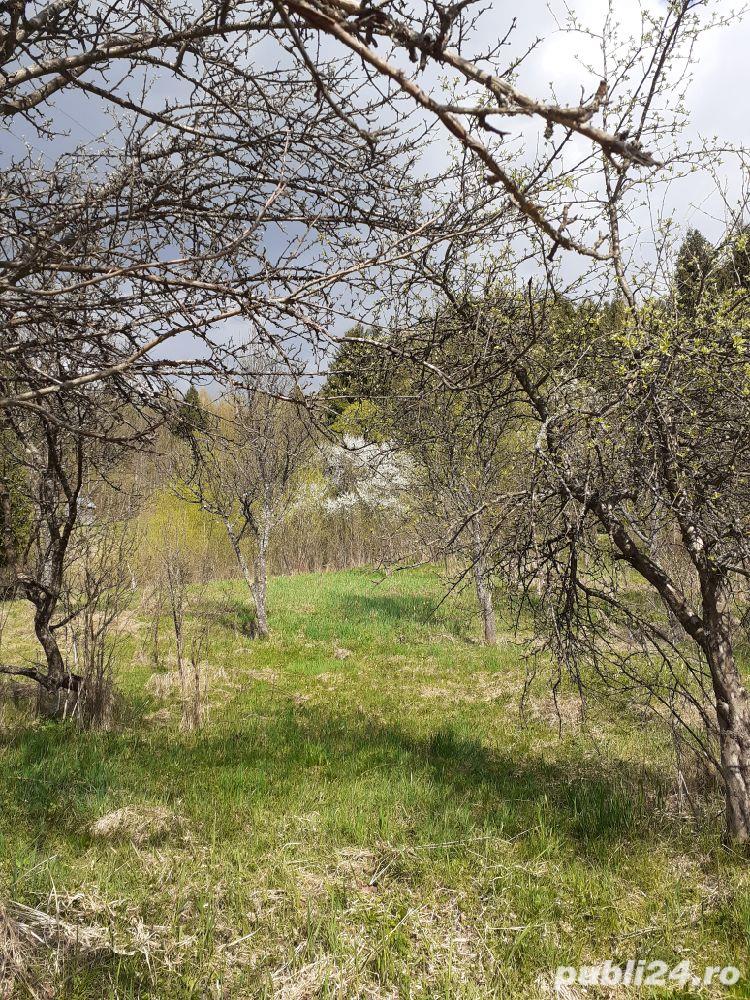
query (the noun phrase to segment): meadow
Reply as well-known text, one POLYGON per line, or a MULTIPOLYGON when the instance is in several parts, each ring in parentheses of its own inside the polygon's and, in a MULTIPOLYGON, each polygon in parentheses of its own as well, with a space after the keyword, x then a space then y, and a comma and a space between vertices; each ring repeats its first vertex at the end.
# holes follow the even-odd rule
MULTIPOLYGON (((118 654, 119 713, 109 731, 83 732, 70 723, 44 723, 5 703, 0 731, 0 896, 18 924, 27 918, 37 937, 0 941, 18 960, 5 982, 9 997, 97 998, 503 998, 670 996, 674 988, 553 988, 556 966, 639 959, 737 966, 744 975, 734 988, 683 989, 680 996, 750 996, 750 877, 746 857, 721 845, 720 798, 709 795, 696 813, 681 799, 669 733, 646 715, 605 700, 586 703, 563 686, 555 704, 542 677, 532 682, 522 711, 520 702, 529 666, 522 640, 505 621, 497 649, 483 648, 469 594, 441 603, 442 583, 431 569, 381 576, 363 570, 279 578, 270 581, 271 639, 252 642, 242 629, 244 596, 239 582, 214 583, 202 590, 190 613, 213 622, 201 662, 206 717, 198 731, 184 731, 167 642, 156 670, 148 651, 149 624, 134 599, 118 654)), ((2 636, 6 656, 34 655, 26 608, 13 605, 2 636)))

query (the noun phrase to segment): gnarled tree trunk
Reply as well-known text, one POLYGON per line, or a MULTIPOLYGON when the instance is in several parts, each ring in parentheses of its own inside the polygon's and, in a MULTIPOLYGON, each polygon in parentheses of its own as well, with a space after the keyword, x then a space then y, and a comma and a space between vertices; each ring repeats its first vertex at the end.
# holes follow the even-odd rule
POLYGON ((46 664, 46 670, 43 674, 38 673, 36 678, 39 682, 38 713, 42 718, 55 719, 68 717, 75 712, 83 679, 68 668, 60 650, 51 622, 58 600, 58 592, 51 590, 45 593, 37 587, 27 588, 27 595, 35 606, 34 623, 35 633, 44 653, 46 664))
POLYGON ((715 695, 720 748, 720 764, 725 791, 726 833, 729 841, 745 844, 750 843, 750 701, 735 659, 731 635, 731 623, 727 606, 728 601, 721 581, 713 577, 702 583, 707 656, 715 695))

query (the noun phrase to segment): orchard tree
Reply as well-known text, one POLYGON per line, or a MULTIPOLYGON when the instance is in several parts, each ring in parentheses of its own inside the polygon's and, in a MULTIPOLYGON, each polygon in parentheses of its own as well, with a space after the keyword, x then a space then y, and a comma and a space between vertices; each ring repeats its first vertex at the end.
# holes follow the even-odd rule
POLYGON ((99 384, 73 396, 56 395, 40 413, 36 407, 5 411, 0 463, 15 474, 3 483, 3 544, 6 578, 13 592, 32 603, 35 636, 41 648, 42 662, 33 666, 1 663, 0 673, 29 677, 40 686, 40 713, 51 718, 72 712, 83 692, 84 679, 67 661, 60 643, 60 631, 82 613, 96 613, 85 601, 85 593, 78 593, 70 573, 76 558, 76 540, 87 518, 96 518, 95 490, 112 471, 125 449, 134 449, 150 432, 142 418, 135 419, 128 397, 125 402, 99 384), (22 518, 22 532, 15 534, 16 527, 22 518))
POLYGON ((498 642, 491 557, 498 528, 497 508, 500 503, 509 459, 506 414, 498 407, 482 415, 478 400, 469 392, 460 395, 445 393, 425 395, 403 414, 398 441, 414 461, 413 498, 418 514, 421 535, 433 555, 457 558, 460 566, 459 583, 468 575, 472 577, 482 621, 484 642, 490 646, 498 642))
POLYGON ((221 521, 254 604, 257 632, 263 638, 269 635, 267 603, 268 553, 273 534, 280 526, 294 498, 294 481, 313 451, 312 426, 304 400, 293 378, 277 360, 260 350, 242 361, 242 385, 236 388, 211 412, 203 411, 191 436, 192 465, 189 474, 178 479, 176 487, 179 494, 221 521), (245 546, 249 540, 253 549, 252 569, 246 557, 245 546))
POLYGON ((566 666, 579 686, 600 685, 626 700, 641 699, 668 718, 715 764, 725 789, 727 836, 738 843, 750 841, 750 706, 736 651, 746 632, 747 581, 750 576, 750 315, 744 286, 733 278, 738 247, 731 237, 714 249, 692 234, 678 255, 672 285, 665 295, 632 308, 625 299, 564 301, 543 286, 524 290, 488 285, 483 296, 455 297, 459 274, 445 275, 444 297, 459 304, 466 330, 480 330, 498 346, 483 389, 506 407, 509 381, 515 386, 515 408, 528 446, 527 479, 515 496, 508 493, 493 558, 495 569, 507 579, 509 595, 520 591, 559 670, 566 666), (687 276, 698 246, 700 265, 687 276), (650 598, 633 589, 638 579, 650 598))
POLYGON ((408 502, 423 545, 433 558, 453 559, 460 566, 454 587, 472 577, 482 621, 484 641, 491 646, 497 642, 492 555, 502 528, 502 511, 519 470, 517 437, 521 416, 514 399, 514 389, 504 372, 501 352, 506 330, 500 322, 490 331, 463 323, 462 302, 447 302, 432 313, 426 312, 400 340, 396 332, 386 343, 394 349, 390 367, 382 366, 383 350, 370 348, 370 364, 360 367, 359 384, 369 391, 367 399, 375 409, 363 412, 369 433, 386 441, 391 449, 409 458, 408 502), (407 349, 399 356, 398 344, 407 349), (507 388, 501 399, 501 385, 507 388))

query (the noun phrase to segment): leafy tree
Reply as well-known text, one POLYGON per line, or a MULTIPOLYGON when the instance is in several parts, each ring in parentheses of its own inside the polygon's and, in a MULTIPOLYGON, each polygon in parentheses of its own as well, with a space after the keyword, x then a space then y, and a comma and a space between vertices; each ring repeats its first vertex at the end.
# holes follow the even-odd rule
POLYGON ((730 289, 734 287, 746 290, 750 287, 750 226, 744 224, 729 241, 727 265, 724 270, 723 279, 726 287, 730 289))
POLYGON ((712 245, 698 230, 692 229, 687 234, 677 256, 674 281, 676 304, 684 317, 695 318, 704 295, 710 295, 711 289, 710 285, 717 280, 716 265, 716 257, 712 245))
POLYGON ((202 405, 200 395, 195 386, 191 385, 185 394, 184 398, 176 407, 176 412, 172 422, 171 429, 173 434, 180 439, 187 442, 191 441, 197 433, 205 430, 207 426, 207 416, 202 405))
POLYGON ((365 335, 363 328, 356 325, 347 335, 350 339, 342 340, 337 347, 318 398, 324 403, 324 419, 329 426, 338 425, 337 429, 352 432, 362 428, 351 424, 362 424, 362 419, 374 429, 373 418, 376 411, 369 409, 362 413, 350 412, 346 421, 342 424, 341 417, 353 407, 358 407, 365 400, 376 406, 383 401, 387 383, 390 359, 370 341, 361 342, 365 335))

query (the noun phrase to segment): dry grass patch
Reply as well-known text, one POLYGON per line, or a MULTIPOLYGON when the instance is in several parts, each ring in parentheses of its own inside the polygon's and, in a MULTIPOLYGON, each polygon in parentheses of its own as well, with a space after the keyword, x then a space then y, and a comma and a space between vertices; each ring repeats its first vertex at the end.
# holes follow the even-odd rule
POLYGON ((329 685, 339 683, 346 678, 341 673, 335 672, 323 672, 316 675, 315 679, 319 682, 329 685))
POLYGON ((173 838, 183 838, 187 831, 186 823, 183 818, 161 807, 137 807, 127 806, 104 815, 92 824, 89 831, 91 836, 96 839, 113 840, 128 840, 137 845, 159 842, 173 838))
MULTIPOLYGON (((185 683, 190 681, 192 670, 186 667, 183 677, 178 670, 159 672, 153 673, 144 686, 146 691, 159 700, 164 700, 181 695, 185 683)), ((232 687, 227 672, 221 667, 214 667, 207 663, 200 663, 198 667, 198 673, 201 689, 201 697, 207 697, 213 689, 220 690, 232 687)))
POLYGON ((398 1000, 398 991, 395 987, 384 989, 375 981, 361 982, 356 970, 355 952, 352 956, 340 960, 328 953, 298 968, 293 968, 289 965, 276 970, 271 977, 273 983, 275 1000, 311 1000, 324 996, 333 1000, 356 997, 360 1000, 398 1000))
POLYGON ((270 683, 275 683, 279 678, 279 672, 276 670, 268 668, 263 668, 259 669, 242 670, 242 677, 270 683))
POLYGON ((547 690, 542 695, 526 698, 524 706, 531 719, 558 730, 571 728, 578 731, 585 721, 585 708, 580 698, 572 694, 559 694, 556 698, 547 690))
MULTIPOLYGON (((83 892, 68 896, 53 893, 43 909, 11 901, 0 905, 0 997, 11 997, 17 985, 23 985, 32 997, 38 995, 33 989, 59 975, 61 968, 73 957, 89 959, 108 955, 133 956, 139 953, 147 954, 148 935, 142 924, 131 929, 131 934, 123 935, 114 931, 114 908, 83 892)), ((56 995, 45 990, 45 995, 56 995)))
POLYGON ((421 697, 426 699, 455 700, 461 690, 458 685, 435 684, 421 686, 418 693, 421 697))

